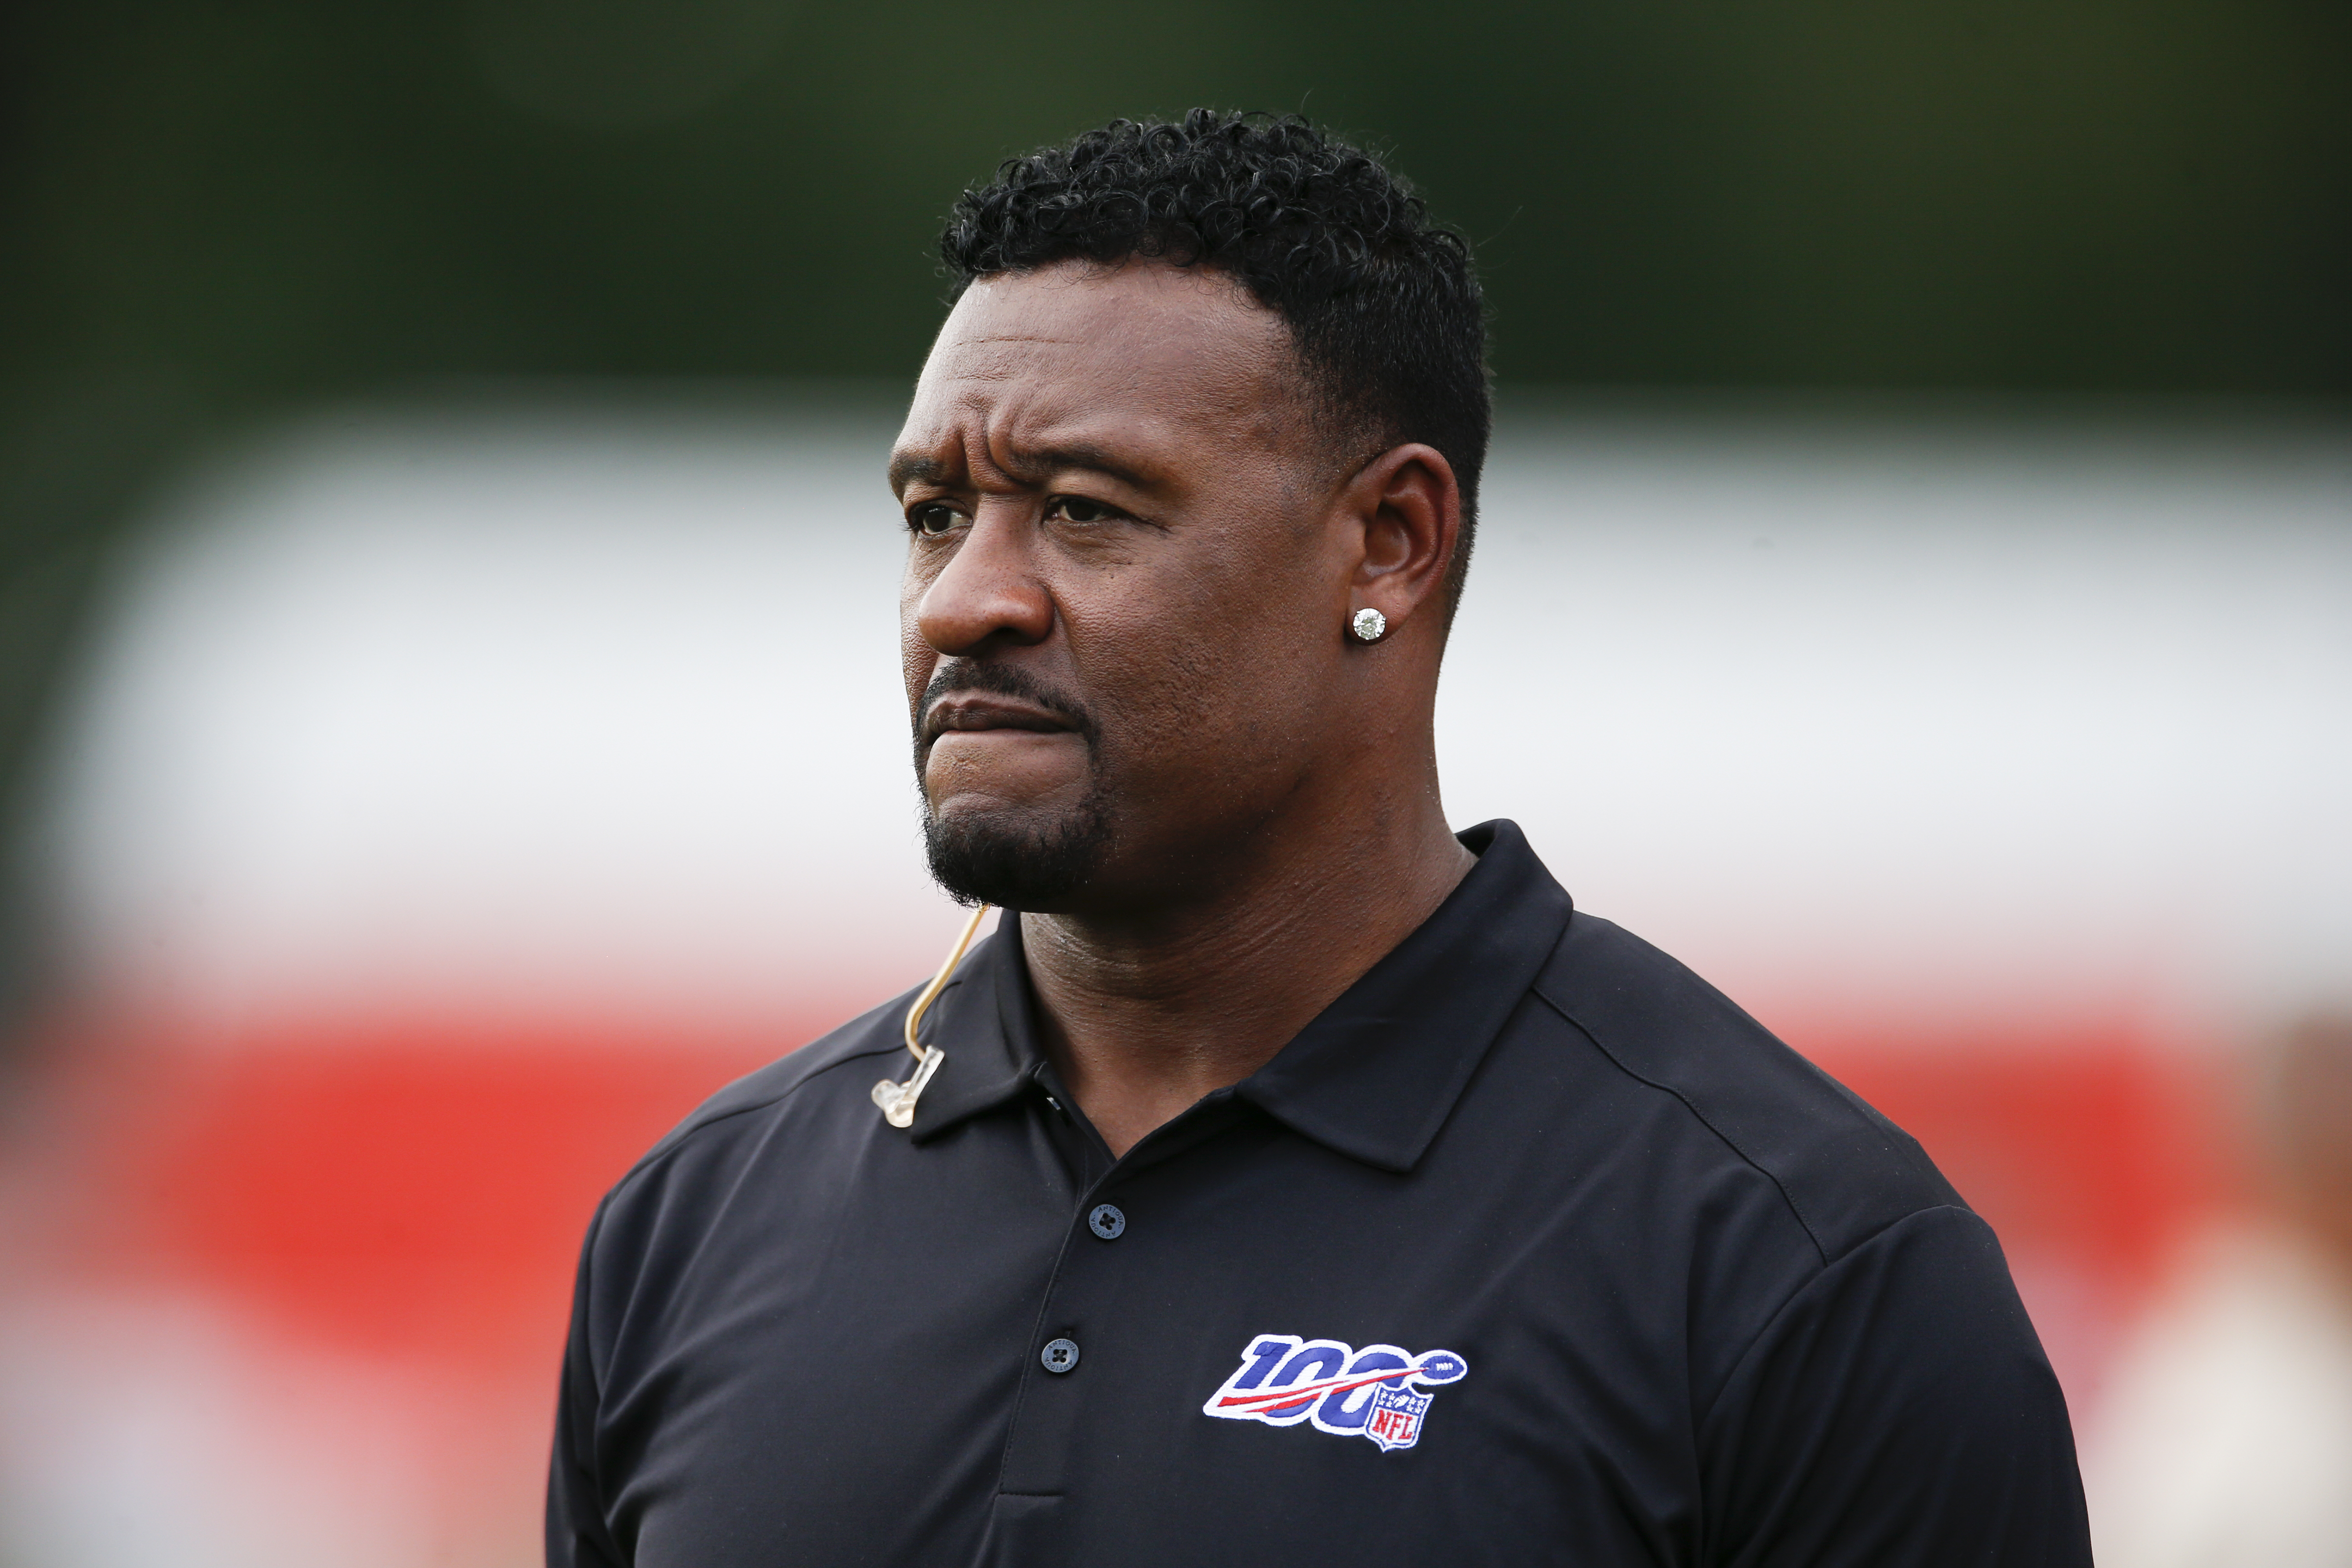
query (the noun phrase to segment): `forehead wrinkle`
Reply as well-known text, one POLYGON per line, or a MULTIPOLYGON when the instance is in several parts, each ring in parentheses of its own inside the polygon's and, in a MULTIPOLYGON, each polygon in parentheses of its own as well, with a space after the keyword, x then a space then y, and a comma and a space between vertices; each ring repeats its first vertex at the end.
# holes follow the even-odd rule
POLYGON ((942 446, 951 445, 961 455, 963 467, 978 483, 995 481, 1011 488, 1034 488, 1056 473, 1076 469, 1099 473, 1143 491, 1164 489, 1167 463, 1154 460, 1149 439, 1166 440, 1170 433, 1162 420, 1146 417, 1139 423, 1147 438, 1140 451, 1134 441, 1118 441, 1116 431, 1095 434, 1087 427, 1096 422, 1072 409, 1070 389, 1019 384, 996 396, 969 389, 952 399, 952 410, 935 437, 942 446))
POLYGON ((1161 480, 1156 465, 1115 455, 1109 447, 1081 437, 1055 437, 1049 432, 1027 438, 1010 429, 989 443, 989 459, 1008 478, 1033 484, 1040 483, 1055 473, 1076 469, 1100 473, 1139 489, 1157 489, 1161 480))
MULTIPOLYGON (((951 411, 890 459, 889 475, 899 494, 911 483, 952 488, 961 479, 976 489, 1034 489, 1058 473, 1079 471, 1097 473, 1140 492, 1164 495, 1180 485, 1187 431, 1163 418, 1141 415, 1102 431, 1097 420, 1051 405, 1066 400, 1034 386, 1023 386, 1000 398, 967 391, 952 399, 951 411)), ((1274 454, 1296 447, 1314 424, 1295 409, 1277 405, 1258 407, 1215 443, 1223 447, 1237 435, 1245 446, 1274 454)))
POLYGON ((1004 382, 1015 379, 1008 373, 992 372, 980 374, 959 373, 950 380, 950 390, 943 392, 945 405, 919 430, 911 425, 901 432, 899 447, 893 453, 887 470, 894 491, 902 494, 913 483, 949 488, 960 476, 990 477, 998 471, 989 448, 988 427, 1002 417, 1004 410, 982 389, 952 387, 955 382, 1004 382))
MULTIPOLYGON (((932 415, 908 442, 933 460, 922 466, 893 464, 893 472, 935 483, 966 482, 976 488, 1033 489, 1057 471, 1092 471, 1144 491, 1164 492, 1185 465, 1187 440, 1234 441, 1276 453, 1296 444, 1302 411, 1284 373, 1292 369, 1286 331, 1276 319, 1232 341, 1207 322, 1163 321, 1129 353, 1117 351, 1139 326, 1131 307, 1105 321, 1099 301, 1088 300, 1077 324, 1097 330, 1061 332, 1058 321, 973 322, 982 330, 943 336, 922 379, 932 415), (1191 384, 1171 400, 1170 380, 1191 384), (1276 348, 1270 364, 1259 349, 1276 348)), ((1160 316, 1146 300, 1141 315, 1160 316)))

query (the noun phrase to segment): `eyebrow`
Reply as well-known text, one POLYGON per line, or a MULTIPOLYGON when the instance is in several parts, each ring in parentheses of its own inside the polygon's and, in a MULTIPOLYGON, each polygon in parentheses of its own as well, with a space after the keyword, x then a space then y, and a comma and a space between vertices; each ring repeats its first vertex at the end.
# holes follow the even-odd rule
POLYGON ((1149 490, 1155 486, 1141 471, 1112 456, 1108 450, 1089 443, 1079 442, 1039 448, 1016 455, 1016 461, 1032 471, 1041 473, 1076 468, 1103 474, 1135 489, 1149 490))
MULTIPOLYGON (((1013 456, 1015 479, 1070 469, 1097 472, 1139 490, 1151 490, 1157 486, 1145 473, 1092 443, 1074 442, 1024 450, 1013 456)), ((919 452, 894 455, 888 466, 888 479, 895 492, 901 493, 912 483, 944 483, 950 476, 950 465, 919 452)))
POLYGON ((893 454, 887 468, 887 479, 893 492, 902 494, 908 485, 917 482, 936 483, 943 481, 949 471, 947 465, 933 458, 916 453, 893 454))

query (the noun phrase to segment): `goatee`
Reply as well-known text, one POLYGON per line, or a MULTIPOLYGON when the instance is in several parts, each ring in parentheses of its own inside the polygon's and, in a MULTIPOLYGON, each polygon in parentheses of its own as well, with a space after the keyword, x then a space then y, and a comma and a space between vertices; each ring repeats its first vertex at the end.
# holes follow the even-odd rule
POLYGON ((944 822, 926 813, 925 839, 929 873, 958 903, 971 905, 983 902, 1013 910, 1052 912, 1089 883, 1112 838, 1112 823, 1107 802, 1097 789, 1076 806, 1043 824, 967 816, 944 822))
MULTIPOLYGON (((960 904, 987 903, 1009 910, 1050 912, 1088 884, 1114 838, 1113 813, 1101 783, 1099 728, 1084 707, 1014 667, 957 660, 935 678, 924 694, 918 714, 928 715, 938 698, 960 690, 979 690, 1024 699, 1066 716, 1086 743, 1093 785, 1077 806, 1049 816, 1017 809, 942 821, 924 804, 924 833, 929 873, 960 904)), ((914 759, 919 793, 930 747, 919 720, 914 759)))

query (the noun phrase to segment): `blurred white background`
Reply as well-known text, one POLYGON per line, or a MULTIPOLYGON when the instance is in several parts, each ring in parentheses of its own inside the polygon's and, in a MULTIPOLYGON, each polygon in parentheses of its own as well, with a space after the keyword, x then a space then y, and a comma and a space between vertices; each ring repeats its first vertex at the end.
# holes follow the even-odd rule
MULTIPOLYGON (((2129 1003, 2233 1018, 2342 985, 2351 942, 2352 447, 2324 436, 2024 422, 1564 414, 1506 420, 1440 708, 1444 786, 1456 821, 1517 817, 1581 904, 1645 933, 1759 1008, 1819 1002, 1988 1010, 2129 1003)), ((135 563, 88 679, 55 789, 54 870, 83 965, 205 1015, 416 986, 505 1001, 804 1014, 811 996, 845 1011, 907 981, 953 921, 922 876, 895 653, 898 522, 877 473, 894 427, 887 416, 739 410, 731 416, 616 409, 322 420, 218 473, 172 509, 135 563)))

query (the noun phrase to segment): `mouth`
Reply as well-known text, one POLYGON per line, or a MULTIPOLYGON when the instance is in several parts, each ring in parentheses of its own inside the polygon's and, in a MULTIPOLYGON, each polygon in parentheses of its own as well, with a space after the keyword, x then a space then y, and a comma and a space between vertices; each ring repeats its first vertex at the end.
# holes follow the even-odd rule
POLYGON ((946 693, 932 701, 926 712, 921 734, 926 747, 947 734, 1007 731, 1045 734, 1079 733, 1080 726, 1073 717, 1041 704, 992 692, 964 690, 946 693))

